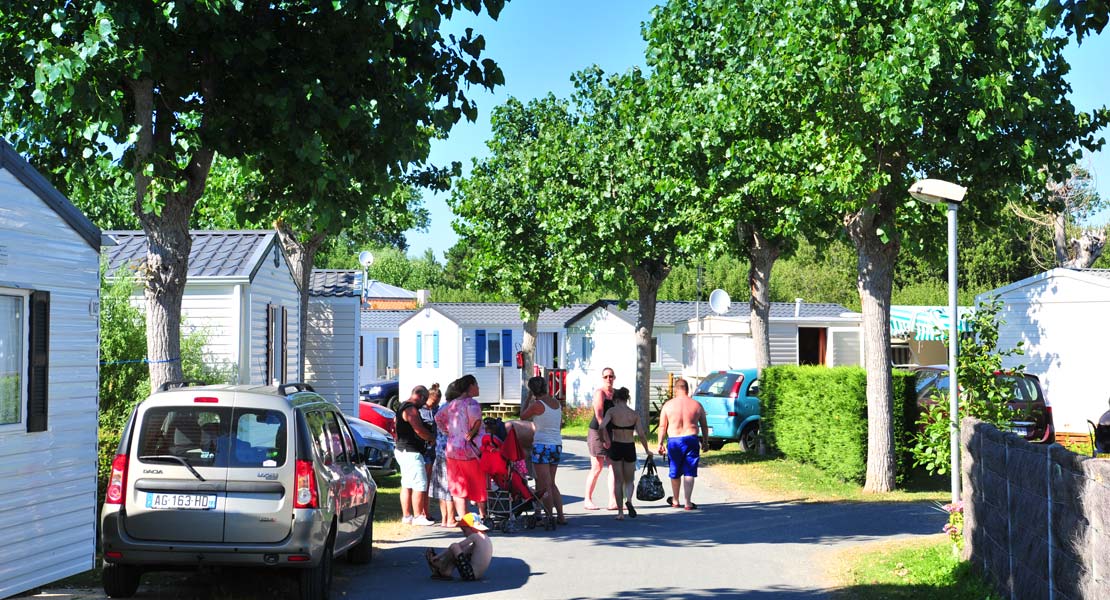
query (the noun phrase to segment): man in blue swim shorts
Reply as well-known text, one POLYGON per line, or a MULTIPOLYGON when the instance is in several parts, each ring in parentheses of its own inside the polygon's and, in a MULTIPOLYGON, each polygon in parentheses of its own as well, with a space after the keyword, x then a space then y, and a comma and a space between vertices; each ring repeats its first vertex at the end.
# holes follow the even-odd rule
POLYGON ((689 396, 688 382, 680 378, 674 381, 674 397, 664 404, 660 411, 658 453, 667 455, 670 465, 669 473, 673 494, 667 498, 668 504, 674 508, 697 509, 697 505, 692 501, 691 496, 700 458, 700 450, 708 445, 708 429, 705 411, 700 403, 689 396), (685 498, 685 504, 680 502, 680 482, 685 498))

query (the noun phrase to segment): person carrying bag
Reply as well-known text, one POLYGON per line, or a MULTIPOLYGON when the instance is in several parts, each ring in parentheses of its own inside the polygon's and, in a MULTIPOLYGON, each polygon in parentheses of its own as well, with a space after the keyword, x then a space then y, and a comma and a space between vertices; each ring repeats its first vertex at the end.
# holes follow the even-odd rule
POLYGON ((656 472, 656 468, 654 458, 649 457, 645 462, 636 490, 636 496, 637 500, 649 502, 663 499, 665 492, 661 481, 656 472))

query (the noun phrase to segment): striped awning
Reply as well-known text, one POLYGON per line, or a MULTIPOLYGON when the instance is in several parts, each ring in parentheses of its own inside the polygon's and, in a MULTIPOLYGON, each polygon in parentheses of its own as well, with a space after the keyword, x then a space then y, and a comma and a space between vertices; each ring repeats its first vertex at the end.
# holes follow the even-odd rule
MULTIPOLYGON (((911 337, 917 341, 938 340, 942 339, 942 333, 947 332, 950 325, 950 315, 948 307, 933 306, 892 306, 890 319, 891 333, 894 337, 911 337)), ((959 307, 958 312, 959 316, 958 327, 959 332, 968 332, 971 328, 968 320, 974 309, 970 307, 959 307)))

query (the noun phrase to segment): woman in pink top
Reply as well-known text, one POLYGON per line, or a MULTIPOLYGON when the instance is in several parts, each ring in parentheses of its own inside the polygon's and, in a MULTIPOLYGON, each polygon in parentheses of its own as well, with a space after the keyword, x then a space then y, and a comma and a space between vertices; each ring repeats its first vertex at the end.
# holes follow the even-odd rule
POLYGON ((482 518, 486 519, 487 477, 479 465, 480 448, 479 444, 483 433, 481 408, 475 398, 479 393, 479 387, 474 375, 465 375, 448 386, 446 397, 449 404, 436 415, 435 420, 438 428, 446 432, 447 438, 446 450, 448 487, 456 508, 456 514, 462 515, 468 512, 466 505, 468 500, 476 503, 482 518))

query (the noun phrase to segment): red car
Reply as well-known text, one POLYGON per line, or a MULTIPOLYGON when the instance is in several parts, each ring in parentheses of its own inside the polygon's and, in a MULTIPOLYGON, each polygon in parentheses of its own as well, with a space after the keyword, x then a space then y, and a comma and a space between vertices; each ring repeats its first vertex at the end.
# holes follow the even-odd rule
MULTIPOLYGON (((1055 434, 1051 406, 1047 400, 1037 377, 1030 374, 1015 374, 1007 372, 996 372, 995 377, 1012 385, 1013 396, 1009 403, 1011 408, 1018 412, 1020 419, 1011 423, 1011 430, 1031 443, 1051 443, 1055 441, 1055 434)), ((943 398, 947 398, 949 386, 948 370, 946 365, 917 367, 916 389, 918 397, 918 406, 923 408, 933 402, 933 395, 936 391, 943 398)))
POLYGON ((360 399, 359 404, 358 418, 371 423, 387 431, 391 436, 396 437, 395 428, 395 412, 385 406, 360 399))

